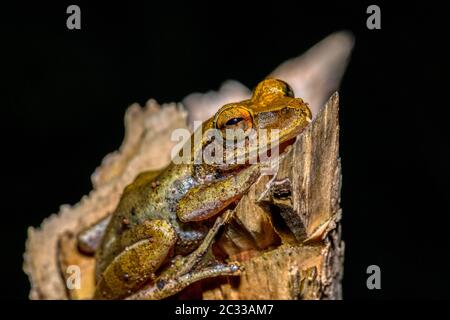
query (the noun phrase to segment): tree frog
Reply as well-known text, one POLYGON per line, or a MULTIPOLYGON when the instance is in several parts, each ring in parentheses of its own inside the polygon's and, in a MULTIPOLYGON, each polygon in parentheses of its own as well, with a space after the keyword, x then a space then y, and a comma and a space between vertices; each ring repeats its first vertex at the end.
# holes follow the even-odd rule
MULTIPOLYGON (((161 299, 177 293, 195 281, 211 277, 240 274, 241 268, 238 263, 217 262, 212 252, 211 246, 220 227, 230 220, 233 214, 232 208, 260 176, 262 164, 248 159, 262 146, 244 147, 226 143, 227 132, 239 129, 243 132, 279 129, 279 144, 290 141, 310 123, 312 116, 307 104, 301 99, 296 97, 288 84, 278 79, 265 79, 257 85, 250 99, 225 105, 211 118, 207 120, 198 128, 202 133, 198 143, 187 142, 192 151, 192 157, 206 149, 213 141, 224 146, 223 157, 236 156, 247 160, 242 163, 210 163, 191 161, 180 164, 171 163, 168 167, 160 172, 143 172, 124 190, 119 203, 113 214, 78 234, 78 246, 82 252, 95 254, 96 261, 96 282, 95 299, 161 299), (206 134, 209 129, 216 129, 223 134, 218 137, 206 134)), ((233 139, 249 139, 245 135, 236 135, 233 139)))

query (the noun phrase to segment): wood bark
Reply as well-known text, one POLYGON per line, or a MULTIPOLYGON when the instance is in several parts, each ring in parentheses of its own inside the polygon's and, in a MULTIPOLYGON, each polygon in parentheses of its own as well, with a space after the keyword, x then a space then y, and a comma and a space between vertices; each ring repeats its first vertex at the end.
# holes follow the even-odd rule
MULTIPOLYGON (((340 299, 344 244, 341 239, 340 221, 341 211, 339 204, 341 176, 340 172, 339 149, 338 96, 336 92, 321 110, 312 123, 279 158, 279 169, 274 176, 263 175, 239 202, 234 219, 226 227, 214 245, 214 252, 218 255, 226 255, 232 260, 240 261, 245 269, 241 276, 209 279, 194 284, 174 298, 230 299, 340 299)), ((46 219, 39 228, 29 228, 24 259, 24 269, 30 279, 31 284, 30 299, 90 299, 95 285, 94 276, 95 259, 78 253, 75 236, 80 230, 112 212, 117 204, 123 189, 139 172, 162 168, 169 163, 171 150, 175 143, 170 138, 172 130, 178 128, 187 128, 187 113, 181 105, 171 104, 160 106, 153 99, 143 108, 133 104, 127 111, 125 117, 126 136, 120 150, 107 156, 92 176, 93 191, 74 206, 62 206, 60 212, 46 219), (59 265, 80 267, 81 273, 81 288, 68 290, 66 285, 70 275, 65 268, 60 269, 59 265)))

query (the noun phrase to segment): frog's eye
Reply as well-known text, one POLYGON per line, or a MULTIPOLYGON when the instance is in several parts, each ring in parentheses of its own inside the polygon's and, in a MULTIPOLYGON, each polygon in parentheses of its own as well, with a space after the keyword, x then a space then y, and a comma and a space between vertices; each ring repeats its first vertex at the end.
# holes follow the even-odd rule
POLYGON ((250 111, 245 108, 241 107, 233 106, 223 109, 216 117, 215 124, 216 128, 224 132, 228 129, 229 130, 235 130, 240 129, 245 132, 253 127, 253 122, 252 117, 250 111))
POLYGON ((225 125, 227 126, 234 125, 235 125, 240 122, 244 120, 244 118, 240 117, 236 117, 238 118, 233 118, 227 121, 225 125))

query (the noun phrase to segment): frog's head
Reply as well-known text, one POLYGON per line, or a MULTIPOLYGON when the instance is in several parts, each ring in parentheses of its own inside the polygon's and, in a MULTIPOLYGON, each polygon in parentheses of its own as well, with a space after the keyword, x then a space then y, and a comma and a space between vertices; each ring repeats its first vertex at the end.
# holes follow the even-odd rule
POLYGON ((251 98, 240 102, 227 104, 220 108, 215 115, 204 123, 202 127, 203 133, 200 149, 204 152, 206 148, 210 147, 212 141, 219 142, 223 147, 223 161, 220 167, 224 170, 236 167, 236 163, 230 163, 224 159, 230 158, 239 159, 246 159, 246 163, 264 147, 270 149, 284 145, 290 142, 311 122, 312 114, 306 103, 301 98, 295 98, 293 91, 289 85, 283 81, 276 79, 266 79, 258 84, 254 90, 251 98), (278 135, 277 141, 272 141, 269 146, 270 135, 274 133, 276 128, 278 135), (207 129, 214 129, 219 133, 212 138, 207 129), (251 143, 249 139, 257 139, 258 143, 251 143))

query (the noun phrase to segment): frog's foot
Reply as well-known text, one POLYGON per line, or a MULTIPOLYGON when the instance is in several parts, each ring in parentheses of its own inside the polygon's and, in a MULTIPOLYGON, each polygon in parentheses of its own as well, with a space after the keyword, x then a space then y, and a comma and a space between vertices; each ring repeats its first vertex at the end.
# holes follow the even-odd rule
POLYGON ((109 215, 94 224, 83 230, 79 233, 77 237, 78 245, 79 250, 84 253, 90 255, 94 254, 97 250, 110 220, 111 220, 111 215, 109 215))
POLYGON ((239 275, 243 268, 237 263, 226 264, 218 263, 217 264, 203 268, 199 270, 195 270, 178 277, 166 279, 160 279, 153 283, 142 288, 135 293, 127 297, 128 300, 154 300, 166 298, 179 292, 194 282, 204 279, 220 276, 230 276, 239 275))

